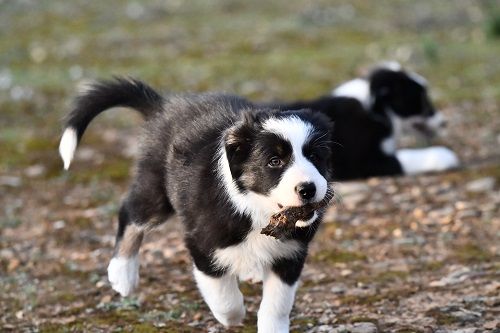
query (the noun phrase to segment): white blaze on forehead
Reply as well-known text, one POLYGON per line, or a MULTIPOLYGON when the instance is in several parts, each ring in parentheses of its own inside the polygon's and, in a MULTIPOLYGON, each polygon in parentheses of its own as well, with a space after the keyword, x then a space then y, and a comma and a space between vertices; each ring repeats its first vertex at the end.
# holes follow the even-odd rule
POLYGON ((357 78, 344 83, 339 86, 332 91, 332 96, 337 97, 347 97, 357 99, 365 108, 369 108, 371 104, 371 98, 369 82, 365 79, 357 78))
POLYGON ((280 136, 291 144, 294 152, 297 151, 302 151, 302 147, 314 130, 312 125, 304 121, 297 117, 293 116, 292 117, 278 118, 272 118, 267 120, 263 125, 264 130, 269 132, 274 133, 280 136))

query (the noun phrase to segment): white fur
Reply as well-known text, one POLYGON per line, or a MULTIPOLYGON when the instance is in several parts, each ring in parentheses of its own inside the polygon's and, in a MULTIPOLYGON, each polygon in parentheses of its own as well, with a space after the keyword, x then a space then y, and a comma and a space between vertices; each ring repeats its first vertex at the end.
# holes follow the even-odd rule
POLYGON ((235 276, 230 274, 227 274, 219 278, 214 278, 207 275, 200 271, 195 267, 193 272, 198 287, 203 297, 216 319, 226 327, 241 324, 245 316, 245 309, 243 301, 243 296, 239 290, 237 280, 235 276))
POLYGON ((84 79, 79 82, 76 87, 76 92, 77 90, 78 95, 82 96, 87 94, 94 90, 95 88, 94 86, 95 82, 91 80, 84 79))
POLYGON ((61 139, 59 147, 59 151, 60 155, 63 160, 64 164, 64 169, 68 169, 74 156, 75 151, 78 143, 76 130, 71 127, 65 128, 65 130, 61 139))
POLYGON ((112 288, 123 296, 127 296, 137 287, 139 280, 139 262, 137 256, 129 258, 121 257, 116 257, 112 258, 109 264, 108 269, 108 278, 112 286, 112 288))
POLYGON ((296 291, 298 283, 297 282, 291 286, 283 282, 277 275, 272 272, 267 273, 263 282, 263 296, 258 313, 258 333, 285 333, 289 332, 289 315, 293 306, 296 291))
POLYGON ((431 117, 429 117, 425 120, 426 126, 434 131, 437 131, 443 127, 445 122, 445 119, 442 113, 441 112, 437 112, 431 117))
MULTIPOLYGON (((232 246, 215 250, 214 257, 216 265, 229 268, 229 273, 239 277, 242 280, 251 280, 255 282, 263 279, 264 272, 269 269, 276 259, 285 258, 293 258, 301 249, 300 245, 296 240, 281 241, 274 238, 260 234, 260 228, 250 232, 242 243, 232 246)), ((269 218, 265 222, 266 226, 269 222, 269 218)))
POLYGON ((428 82, 425 78, 418 74, 414 72, 407 72, 408 76, 414 81, 421 85, 422 87, 426 87, 428 86, 428 82))
POLYGON ((370 108, 372 101, 372 97, 370 91, 370 86, 369 82, 365 79, 360 78, 356 78, 342 84, 336 88, 331 92, 332 96, 347 97, 356 98, 364 107, 366 111, 370 108))
POLYGON ((413 122, 418 120, 420 117, 416 117, 402 118, 389 108, 387 109, 387 113, 391 122, 393 130, 392 136, 394 140, 395 146, 395 150, 401 141, 402 133, 411 130, 415 130, 412 126, 413 122))
POLYGON ((389 155, 393 155, 396 150, 397 146, 396 140, 394 136, 392 135, 383 140, 381 143, 381 149, 385 154, 389 155))
POLYGON ((221 146, 219 151, 218 164, 218 175, 225 189, 236 212, 243 215, 248 215, 251 217, 254 229, 264 228, 268 223, 270 216, 277 211, 278 207, 277 204, 268 199, 266 196, 253 192, 243 193, 239 191, 234 181, 231 173, 224 146, 221 146))
POLYGON ((377 67, 387 69, 395 72, 403 70, 402 69, 402 67, 400 63, 396 61, 387 61, 383 62, 377 67))
POLYGON ((312 224, 318 217, 318 216, 317 212, 314 212, 313 216, 309 219, 305 221, 301 220, 298 220, 295 224, 295 226, 301 228, 306 227, 312 224))
POLYGON ((319 172, 315 166, 303 155, 302 148, 312 133, 313 129, 312 125, 304 122, 298 118, 292 117, 279 119, 273 118, 267 120, 262 126, 266 130, 279 135, 284 139, 291 143, 293 154, 293 160, 292 164, 286 168, 278 185, 270 191, 270 198, 283 206, 299 206, 303 204, 299 196, 295 190, 296 186, 302 183, 313 183, 316 188, 316 193, 313 202, 321 201, 324 197, 327 191, 327 181, 319 172))
POLYGON ((455 153, 446 147, 439 146, 430 147, 421 149, 401 149, 396 152, 396 156, 402 166, 404 173, 408 175, 411 175, 428 172, 439 171, 455 168, 459 166, 459 160, 455 153))

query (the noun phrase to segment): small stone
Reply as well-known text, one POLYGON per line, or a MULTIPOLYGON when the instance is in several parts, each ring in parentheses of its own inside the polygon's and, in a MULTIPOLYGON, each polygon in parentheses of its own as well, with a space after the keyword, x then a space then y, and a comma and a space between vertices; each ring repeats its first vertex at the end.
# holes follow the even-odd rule
POLYGON ((376 333, 379 331, 378 330, 375 324, 368 322, 362 322, 358 323, 355 323, 351 329, 350 332, 355 333, 376 333))
POLYGON ((331 293, 336 294, 344 294, 346 290, 346 288, 342 286, 334 286, 330 289, 331 293))
POLYGON ((105 281, 101 280, 96 283, 96 288, 100 288, 104 287, 107 283, 105 281))
POLYGON ((469 278, 471 274, 471 273, 470 269, 466 267, 462 267, 452 272, 448 275, 444 277, 439 280, 430 282, 430 286, 433 287, 443 287, 445 286, 457 284, 463 282, 469 278))
POLYGON ((486 329, 491 329, 500 328, 500 321, 496 320, 494 320, 486 322, 483 326, 486 329))
POLYGON ((12 272, 13 271, 19 267, 21 262, 20 261, 19 259, 15 258, 9 262, 7 269, 8 272, 12 272))
POLYGON ((490 191, 494 189, 496 181, 494 177, 485 177, 483 178, 478 179, 468 182, 466 185, 466 189, 467 191, 477 193, 490 191))
POLYGON ((15 314, 16 318, 20 320, 23 319, 24 315, 23 311, 21 310, 17 311, 15 314))
POLYGON ((33 178, 38 177, 44 174, 46 170, 45 166, 44 166, 40 164, 35 164, 25 169, 25 173, 28 177, 33 178))
POLYGON ((348 269, 344 269, 339 273, 342 274, 340 275, 344 277, 352 274, 353 272, 352 270, 348 269))
POLYGON ((109 295, 104 295, 106 296, 102 297, 100 302, 104 304, 107 303, 111 302, 112 298, 112 296, 108 294, 109 295))
MULTIPOLYGON (((361 322, 357 323, 344 325, 340 325, 332 329, 331 326, 328 332, 337 333, 377 333, 378 331, 376 325, 370 322, 361 322)), ((313 332, 323 332, 318 330, 313 332)), ((326 326, 328 325, 324 325, 322 326, 326 326)))
POLYGON ((20 177, 10 176, 1 176, 0 179, 0 184, 1 186, 18 187, 22 184, 22 181, 20 177))
POLYGON ((203 314, 200 312, 198 312, 194 314, 193 319, 197 321, 199 321, 203 318, 203 314))
POLYGON ((53 228, 57 230, 62 229, 64 228, 66 224, 65 225, 65 221, 61 220, 60 220, 53 222, 53 228))

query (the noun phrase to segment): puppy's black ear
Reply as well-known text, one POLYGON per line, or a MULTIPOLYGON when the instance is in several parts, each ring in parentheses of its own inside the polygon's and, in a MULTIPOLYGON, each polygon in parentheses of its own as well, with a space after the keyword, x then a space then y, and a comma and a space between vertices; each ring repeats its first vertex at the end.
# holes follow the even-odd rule
POLYGON ((225 149, 231 172, 233 179, 237 179, 243 174, 243 164, 247 159, 252 147, 254 138, 256 134, 256 119, 250 114, 245 114, 242 120, 228 130, 225 136, 225 149))

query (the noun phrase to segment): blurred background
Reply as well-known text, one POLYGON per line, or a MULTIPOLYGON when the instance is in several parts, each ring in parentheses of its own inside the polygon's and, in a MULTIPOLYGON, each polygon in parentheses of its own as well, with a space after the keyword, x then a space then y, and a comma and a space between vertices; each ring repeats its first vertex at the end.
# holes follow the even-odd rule
MULTIPOLYGON (((122 75, 135 76, 164 91, 183 92, 226 91, 260 101, 317 97, 329 92, 335 85, 362 74, 379 62, 393 59, 428 79, 434 103, 448 117, 448 132, 436 141, 453 149, 464 163, 461 170, 435 175, 401 178, 378 178, 345 184, 343 201, 332 211, 313 246, 292 319, 294 331, 332 331, 343 325, 370 323, 380 331, 423 332, 428 328, 450 330, 460 327, 500 328, 497 320, 500 309, 500 191, 500 7, 495 0, 415 1, 263 1, 96 1, 0 0, 0 326, 6 330, 77 331, 94 330, 154 331, 158 329, 177 331, 221 330, 199 298, 190 276, 190 262, 182 243, 178 223, 170 223, 145 245, 141 289, 135 297, 122 300, 106 285, 105 268, 112 251, 117 209, 127 183, 141 121, 133 112, 108 112, 90 126, 69 172, 64 172, 57 151, 62 119, 79 84, 90 79, 122 75)), ((249 302, 248 328, 252 331, 261 287, 243 283, 249 302)), ((410 138, 407 145, 422 144, 410 138)))

